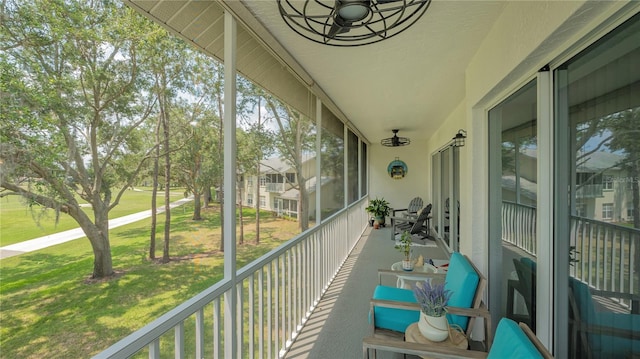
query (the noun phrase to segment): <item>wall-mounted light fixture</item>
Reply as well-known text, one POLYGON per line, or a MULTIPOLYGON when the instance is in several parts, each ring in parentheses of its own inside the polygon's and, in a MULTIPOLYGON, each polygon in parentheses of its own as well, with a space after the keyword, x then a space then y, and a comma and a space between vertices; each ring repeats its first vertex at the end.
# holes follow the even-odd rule
POLYGON ((465 141, 467 132, 461 129, 460 129, 454 137, 453 137, 451 145, 455 147, 461 147, 465 145, 465 141))

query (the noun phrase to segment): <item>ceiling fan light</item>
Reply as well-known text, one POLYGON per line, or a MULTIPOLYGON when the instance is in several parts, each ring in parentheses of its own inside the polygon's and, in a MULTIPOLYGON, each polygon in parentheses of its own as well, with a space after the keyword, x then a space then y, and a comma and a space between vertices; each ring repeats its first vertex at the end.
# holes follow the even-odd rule
POLYGON ((342 47, 359 46, 376 43, 400 34, 414 24, 427 10, 432 0, 276 0, 280 14, 287 26, 303 37, 314 42, 325 45, 342 47))
POLYGON ((370 12, 370 6, 369 1, 359 1, 353 0, 351 1, 345 0, 339 1, 339 5, 337 9, 337 12, 340 17, 350 22, 354 22, 364 20, 370 12))

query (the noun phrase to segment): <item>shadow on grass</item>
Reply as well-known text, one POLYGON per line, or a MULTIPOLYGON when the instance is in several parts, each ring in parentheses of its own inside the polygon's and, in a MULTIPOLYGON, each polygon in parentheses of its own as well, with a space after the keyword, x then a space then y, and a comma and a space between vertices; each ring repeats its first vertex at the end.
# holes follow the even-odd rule
MULTIPOLYGON (((2 297, 0 336, 3 357, 36 358, 74 358, 94 355, 221 280, 224 272, 224 253, 218 251, 220 240, 219 216, 216 211, 206 214, 215 218, 202 221, 191 221, 191 213, 186 212, 173 215, 170 253, 173 260, 166 264, 159 264, 148 259, 149 245, 149 219, 115 229, 110 233, 114 269, 121 275, 108 280, 86 284, 93 268, 93 254, 87 238, 3 260, 0 293, 2 297)), ((258 258, 290 238, 281 236, 282 233, 289 233, 295 225, 264 216, 261 220, 261 243, 256 245, 245 240, 245 244, 237 247, 237 258, 239 267, 258 258)), ((161 256, 163 226, 159 226, 157 245, 161 256)), ((245 229, 249 239, 255 234, 245 229)))

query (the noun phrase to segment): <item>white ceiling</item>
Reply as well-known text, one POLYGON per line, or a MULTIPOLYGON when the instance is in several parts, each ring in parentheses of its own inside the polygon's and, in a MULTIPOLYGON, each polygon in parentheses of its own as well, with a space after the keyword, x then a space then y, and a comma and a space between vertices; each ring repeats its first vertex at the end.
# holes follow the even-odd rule
MULTIPOLYGON (((465 97, 465 69, 507 2, 503 1, 433 1, 424 16, 410 28, 395 37, 370 45, 345 48, 323 45, 307 40, 291 30, 280 17, 276 0, 258 0, 246 1, 228 0, 219 2, 224 7, 233 9, 236 14, 244 10, 245 14, 252 14, 258 21, 248 26, 262 26, 289 54, 278 54, 285 58, 289 55, 312 77, 315 82, 367 139, 374 143, 392 135, 391 130, 398 127, 400 136, 410 137, 413 141, 427 139, 465 97)), ((212 2, 198 1, 134 1, 128 2, 179 34, 186 28, 190 31, 208 31, 206 24, 220 21, 220 17, 207 19, 204 7, 212 2), (164 7, 166 18, 153 12, 164 7)), ((199 36, 192 34, 188 36, 196 42, 199 36)), ((264 30, 254 32, 264 35, 264 30)))
POLYGON ((391 130, 395 128, 400 129, 399 135, 416 139, 427 139, 440 125, 448 114, 463 100, 465 89, 465 69, 503 8, 505 1, 433 1, 425 14, 418 22, 401 34, 378 43, 357 47, 340 48, 315 43, 304 38, 291 30, 280 17, 276 1, 245 1, 244 3, 251 11, 313 78, 364 136, 374 143, 392 135, 391 130))

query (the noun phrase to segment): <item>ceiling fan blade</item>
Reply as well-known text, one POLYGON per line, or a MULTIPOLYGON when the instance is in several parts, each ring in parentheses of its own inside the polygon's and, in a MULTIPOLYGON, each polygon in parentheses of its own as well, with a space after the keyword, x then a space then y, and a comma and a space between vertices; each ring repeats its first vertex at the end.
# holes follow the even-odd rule
POLYGON ((384 4, 396 2, 402 1, 404 0, 377 0, 376 3, 379 4, 384 4))

